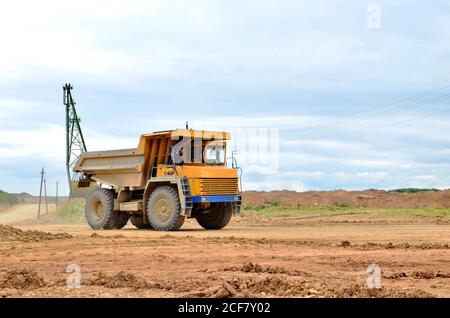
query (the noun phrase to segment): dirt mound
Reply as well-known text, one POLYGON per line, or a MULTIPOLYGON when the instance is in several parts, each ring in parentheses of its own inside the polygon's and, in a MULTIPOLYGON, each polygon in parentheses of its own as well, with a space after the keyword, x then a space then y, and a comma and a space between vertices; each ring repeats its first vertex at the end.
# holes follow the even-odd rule
POLYGON ((200 298, 220 298, 239 297, 243 297, 245 294, 239 293, 229 282, 223 281, 221 285, 211 287, 203 290, 191 292, 181 295, 182 298, 189 298, 193 297, 200 298))
POLYGON ((247 290, 253 294, 269 295, 284 296, 292 296, 296 295, 301 296, 305 296, 310 294, 310 290, 317 291, 317 287, 312 287, 310 283, 304 280, 297 280, 293 281, 277 276, 272 277, 260 278, 253 278, 245 279, 237 285, 238 290, 247 290))
POLYGON ((368 289, 367 287, 356 284, 350 286, 340 287, 329 286, 323 282, 303 279, 290 279, 285 277, 273 276, 274 277, 239 279, 235 280, 232 285, 236 290, 238 294, 246 294, 253 297, 258 296, 270 296, 272 295, 284 297, 327 297, 348 298, 352 297, 365 298, 376 297, 380 298, 393 297, 401 298, 418 297, 431 297, 431 294, 418 290, 419 291, 409 290, 409 291, 390 289, 368 289))
POLYGON ((284 274, 292 276, 311 276, 311 274, 306 272, 296 270, 288 269, 283 267, 277 266, 268 266, 262 265, 255 263, 248 262, 243 264, 242 266, 232 266, 224 268, 224 271, 238 271, 246 273, 256 273, 279 274, 284 274))
POLYGON ((239 277, 235 277, 227 281, 223 281, 220 285, 211 287, 204 290, 191 292, 182 295, 182 297, 209 297, 214 298, 237 297, 261 297, 272 296, 287 297, 291 296, 302 297, 306 297, 314 295, 318 296, 326 294, 326 286, 322 284, 312 283, 302 280, 289 280, 283 277, 276 276, 262 277, 258 276, 245 278, 239 277))
POLYGON ((89 236, 90 238, 99 239, 117 239, 124 238, 125 236, 121 234, 108 235, 102 236, 104 235, 99 235, 98 233, 94 232, 89 236))
POLYGON ((6 271, 4 275, 0 276, 0 289, 4 289, 11 288, 9 289, 28 290, 35 289, 45 287, 46 283, 44 279, 35 272, 31 270, 25 269, 17 270, 6 271))
POLYGON ((411 244, 408 243, 394 244, 390 242, 388 243, 380 243, 368 242, 363 244, 353 245, 357 249, 365 250, 390 249, 419 249, 423 250, 440 249, 449 249, 450 245, 448 244, 431 243, 411 244))
POLYGON ((153 285, 155 289, 158 289, 178 293, 188 293, 194 291, 201 291, 205 289, 211 288, 216 283, 221 280, 213 275, 208 275, 205 282, 205 277, 196 277, 194 278, 190 277, 186 278, 184 277, 180 277, 176 280, 169 278, 165 279, 161 279, 157 278, 153 285))
POLYGON ((387 289, 383 288, 379 289, 370 289, 364 286, 355 284, 349 287, 341 289, 332 289, 330 295, 326 295, 329 297, 348 298, 370 298, 374 297, 379 298, 433 298, 432 294, 419 290, 403 290, 387 289))
POLYGON ((123 271, 113 275, 109 275, 102 272, 95 273, 95 277, 86 281, 86 285, 102 286, 108 288, 130 288, 134 290, 138 290, 154 288, 154 284, 146 281, 146 280, 131 273, 127 273, 123 271))
POLYGON ((266 192, 248 191, 243 193, 243 203, 247 205, 258 206, 270 205, 271 202, 280 202, 292 206, 334 206, 332 205, 377 208, 426 208, 430 206, 444 208, 450 208, 450 190, 412 193, 402 193, 379 190, 349 191, 337 190, 324 192, 316 191, 301 192, 289 191, 276 191, 266 192))
POLYGON ((0 225, 0 240, 5 241, 19 241, 26 242, 47 240, 62 239, 68 239, 73 237, 67 233, 59 233, 55 234, 43 232, 42 231, 30 230, 24 231, 20 229, 7 225, 0 225))
POLYGON ((415 271, 411 276, 417 279, 425 279, 444 278, 450 278, 450 273, 441 272, 441 271, 426 270, 424 271, 415 271))
POLYGON ((211 279, 210 283, 218 282, 214 284, 205 284, 205 281, 198 281, 191 279, 173 281, 173 280, 157 283, 148 281, 131 273, 121 272, 109 275, 100 272, 92 279, 86 281, 85 285, 99 286, 110 288, 128 288, 137 291, 148 289, 155 289, 180 292, 179 296, 185 298, 213 298, 246 297, 336 297, 342 298, 355 297, 431 297, 431 294, 422 291, 386 289, 369 289, 364 286, 356 284, 348 286, 338 286, 328 285, 322 281, 309 278, 302 278, 286 276, 281 276, 287 272, 282 270, 283 274, 277 273, 267 276, 261 276, 261 274, 268 274, 265 269, 270 268, 256 264, 245 263, 242 267, 236 267, 237 270, 252 274, 256 276, 242 277, 233 277, 222 280, 220 278, 211 279))

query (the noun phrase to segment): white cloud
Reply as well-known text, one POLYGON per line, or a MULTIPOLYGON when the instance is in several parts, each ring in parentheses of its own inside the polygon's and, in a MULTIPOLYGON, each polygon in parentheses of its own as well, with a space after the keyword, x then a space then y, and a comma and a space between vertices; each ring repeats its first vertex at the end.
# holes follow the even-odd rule
POLYGON ((408 169, 413 168, 413 164, 398 162, 399 161, 383 160, 364 160, 360 159, 362 160, 348 160, 344 162, 345 164, 357 166, 361 167, 378 168, 383 168, 408 169))
POLYGON ((302 192, 306 191, 306 187, 305 189, 304 185, 296 183, 297 184, 293 184, 291 187, 292 190, 298 192, 302 192))
POLYGON ((33 161, 38 160, 43 162, 47 160, 53 162, 61 158, 64 158, 65 150, 61 145, 65 145, 65 132, 63 126, 43 125, 40 128, 25 130, 5 130, 0 128, 0 162, 8 162, 21 158, 31 160, 33 161))
POLYGON ((434 181, 438 181, 439 179, 440 178, 434 175, 417 175, 419 176, 414 176, 413 179, 421 181, 429 181, 433 182, 434 181))

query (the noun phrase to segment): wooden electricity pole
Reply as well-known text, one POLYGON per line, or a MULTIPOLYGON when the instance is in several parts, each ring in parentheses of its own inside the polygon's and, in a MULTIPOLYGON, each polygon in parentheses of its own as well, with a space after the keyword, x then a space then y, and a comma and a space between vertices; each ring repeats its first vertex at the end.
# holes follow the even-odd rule
POLYGON ((46 214, 48 214, 48 203, 47 192, 46 183, 46 179, 44 176, 44 188, 45 198, 46 214))
POLYGON ((58 181, 56 181, 56 190, 55 205, 55 209, 57 212, 58 208, 58 181))
POLYGON ((42 198, 42 192, 44 180, 44 176, 45 172, 44 168, 42 168, 40 174, 41 174, 40 187, 39 199, 38 214, 38 220, 40 217, 41 204, 42 198))

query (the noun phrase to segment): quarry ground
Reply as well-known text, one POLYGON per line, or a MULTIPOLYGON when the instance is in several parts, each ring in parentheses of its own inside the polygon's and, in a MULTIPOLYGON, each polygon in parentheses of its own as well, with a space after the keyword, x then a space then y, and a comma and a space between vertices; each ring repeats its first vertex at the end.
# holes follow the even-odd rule
POLYGON ((235 217, 229 226, 219 231, 207 231, 200 228, 194 220, 188 220, 180 231, 169 233, 135 229, 130 224, 122 230, 104 231, 93 231, 85 223, 73 224, 62 223, 48 216, 39 221, 17 217, 17 211, 28 211, 22 215, 29 215, 37 205, 20 205, 0 212, 0 220, 15 227, 0 226, 0 297, 280 297, 450 297, 450 217, 446 209, 416 209, 412 210, 392 209, 347 208, 340 206, 332 208, 304 208, 294 209, 271 204, 265 207, 245 209, 240 217, 235 217), (381 289, 374 290, 366 288, 367 268, 372 263, 378 264, 382 270, 381 289), (67 289, 66 279, 72 275, 66 270, 71 263, 79 266, 81 273, 81 288, 67 289))

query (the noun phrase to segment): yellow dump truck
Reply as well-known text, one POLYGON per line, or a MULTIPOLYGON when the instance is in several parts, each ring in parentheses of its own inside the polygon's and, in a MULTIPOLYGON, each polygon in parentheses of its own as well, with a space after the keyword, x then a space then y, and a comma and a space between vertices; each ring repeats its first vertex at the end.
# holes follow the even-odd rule
POLYGON ((93 229, 119 229, 125 226, 129 219, 136 228, 145 228, 163 231, 177 230, 182 226, 186 218, 195 218, 204 229, 221 229, 228 224, 233 214, 240 213, 241 199, 238 175, 238 168, 233 159, 230 167, 227 166, 226 143, 230 138, 229 133, 225 132, 185 129, 178 129, 141 135, 138 147, 133 149, 87 152, 81 154, 73 170, 82 175, 77 187, 87 187, 96 182, 99 186, 88 194, 86 202, 86 220, 93 229))

